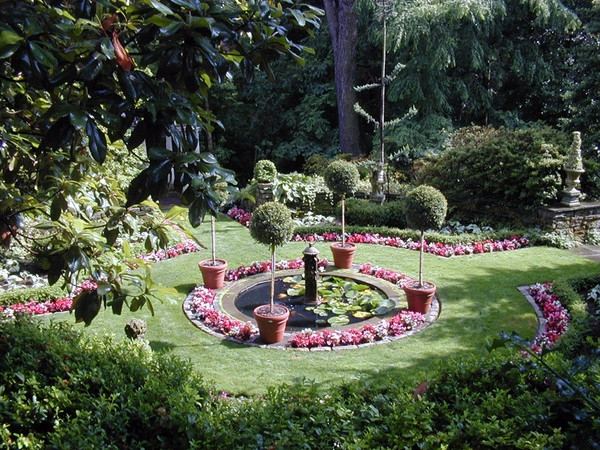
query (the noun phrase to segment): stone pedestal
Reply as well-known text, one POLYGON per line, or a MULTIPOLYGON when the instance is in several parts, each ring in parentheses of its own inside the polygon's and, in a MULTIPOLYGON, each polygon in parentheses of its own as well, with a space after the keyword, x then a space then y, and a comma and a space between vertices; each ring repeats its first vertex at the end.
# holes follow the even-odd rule
POLYGON ((257 207, 265 203, 270 202, 274 200, 274 195, 273 191, 274 187, 272 183, 257 183, 256 202, 256 207, 257 207))
POLYGON ((556 231, 564 230, 572 232, 576 236, 583 237, 594 229, 600 229, 600 200, 593 202, 582 202, 575 206, 566 206, 562 205, 553 207, 546 207, 539 210, 539 218, 542 226, 556 231))

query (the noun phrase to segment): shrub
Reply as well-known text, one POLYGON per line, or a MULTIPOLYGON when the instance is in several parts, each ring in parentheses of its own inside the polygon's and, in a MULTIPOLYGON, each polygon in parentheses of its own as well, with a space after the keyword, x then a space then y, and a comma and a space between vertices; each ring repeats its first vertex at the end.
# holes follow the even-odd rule
POLYGON ((65 292, 57 286, 45 286, 45 287, 26 289, 16 289, 0 294, 0 306, 8 306, 19 303, 24 303, 32 301, 39 302, 56 299, 65 296, 65 292))
POLYGON ((291 208, 306 211, 311 211, 314 209, 317 196, 321 196, 322 198, 332 200, 332 193, 325 185, 323 177, 318 175, 310 176, 294 173, 288 174, 279 174, 275 183, 274 191, 275 199, 280 202, 291 208))
MULTIPOLYGON (((383 205, 366 200, 350 198, 346 202, 346 220, 349 225, 363 226, 392 227, 405 228, 406 222, 404 212, 404 202, 400 201, 392 201, 384 203, 383 205)), ((340 212, 338 207, 338 216, 340 212)))
POLYGON ((197 421, 203 422, 204 409, 197 406, 210 404, 210 392, 192 370, 190 364, 174 358, 152 353, 142 345, 128 342, 115 343, 107 339, 87 338, 65 323, 55 323, 45 326, 33 321, 20 320, 0 323, 0 432, 0 447, 5 448, 187 448, 195 432, 190 425, 197 421))
POLYGON ((406 221, 409 227, 422 231, 430 229, 437 229, 441 227, 444 222, 447 211, 447 202, 443 194, 438 190, 430 186, 422 185, 409 192, 405 200, 406 214, 406 221))
POLYGON ((269 160, 259 160, 256 164, 254 168, 254 179, 259 183, 270 183, 274 182, 277 176, 277 170, 275 164, 269 160))
POLYGON ((467 220, 486 218, 498 219, 517 218, 555 200, 562 185, 561 176, 564 157, 570 142, 568 136, 548 127, 532 127, 513 131, 502 128, 496 129, 485 127, 470 127, 461 129, 453 135, 449 148, 424 167, 419 176, 425 182, 440 189, 448 199, 454 216, 467 220))
POLYGON ((358 183, 360 179, 358 171, 355 165, 347 161, 337 160, 329 164, 326 169, 324 175, 325 181, 330 190, 341 196, 345 196, 350 195, 355 192, 358 183))
POLYGON ((254 211, 250 225, 250 232, 252 237, 258 242, 268 246, 272 249, 282 245, 290 239, 294 231, 294 224, 289 209, 282 204, 275 202, 269 202, 262 205, 254 211))
POLYGON ((323 175, 325 168, 327 167, 331 160, 327 157, 321 154, 313 154, 309 157, 308 157, 304 164, 303 169, 304 174, 309 175, 323 175))

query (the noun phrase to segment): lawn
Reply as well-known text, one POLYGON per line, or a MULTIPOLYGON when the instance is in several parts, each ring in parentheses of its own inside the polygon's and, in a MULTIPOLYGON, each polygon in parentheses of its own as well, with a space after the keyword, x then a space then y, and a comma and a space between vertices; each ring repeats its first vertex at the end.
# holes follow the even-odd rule
MULTIPOLYGON (((321 352, 282 351, 256 348, 223 341, 202 332, 192 325, 183 314, 181 304, 185 296, 201 278, 196 262, 209 256, 209 250, 183 256, 156 264, 153 269, 156 280, 164 285, 176 288, 182 294, 177 302, 156 303, 154 317, 147 310, 115 316, 109 310, 103 311, 85 331, 100 335, 111 334, 124 339, 123 325, 133 316, 147 319, 149 330, 147 336, 153 349, 172 353, 191 361, 196 370, 221 389, 240 394, 262 393, 269 385, 306 379, 316 381, 323 386, 344 380, 363 378, 407 377, 418 381, 426 378, 427 369, 448 358, 486 352, 485 343, 503 331, 514 331, 531 338, 536 328, 536 319, 532 309, 516 288, 520 286, 559 278, 598 274, 600 265, 560 249, 537 247, 514 251, 450 258, 425 255, 425 277, 438 285, 438 294, 442 303, 441 315, 437 322, 419 334, 388 344, 353 350, 321 352)), ((218 255, 228 260, 230 267, 246 265, 255 260, 268 260, 268 249, 253 242, 246 228, 222 216, 218 223, 218 255)), ((414 276, 418 263, 418 252, 371 245, 359 245, 354 262, 369 262, 414 276)), ((300 258, 305 243, 289 243, 278 251, 277 259, 300 258)), ((197 232, 203 242, 209 242, 208 225, 200 226, 197 232)), ((317 244, 322 256, 332 259, 327 244, 317 244)), ((73 321, 72 315, 60 314, 51 319, 73 321)))

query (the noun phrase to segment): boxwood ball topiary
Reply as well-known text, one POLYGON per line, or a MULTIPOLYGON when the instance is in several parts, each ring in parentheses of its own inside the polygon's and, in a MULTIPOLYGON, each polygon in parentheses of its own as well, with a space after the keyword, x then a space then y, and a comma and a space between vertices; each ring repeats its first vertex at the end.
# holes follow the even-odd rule
POLYGON ((355 165, 347 161, 337 160, 329 164, 325 170, 324 175, 325 181, 330 190, 340 195, 349 195, 355 192, 360 179, 359 173, 355 165))
POLYGON ((259 160, 256 164, 254 168, 254 178, 257 182, 262 183, 272 183, 275 179, 277 175, 277 170, 275 165, 272 161, 268 160, 259 160))
POLYGON ((273 247, 281 246, 290 239, 293 233, 295 226, 289 209, 281 203, 273 202, 269 202, 262 205, 254 211, 250 225, 250 232, 252 237, 258 242, 273 247))
POLYGON ((447 201, 443 194, 438 190, 430 186, 422 185, 409 192, 405 200, 405 208, 407 225, 411 228, 421 230, 436 229, 440 228, 445 219, 447 211, 447 201))

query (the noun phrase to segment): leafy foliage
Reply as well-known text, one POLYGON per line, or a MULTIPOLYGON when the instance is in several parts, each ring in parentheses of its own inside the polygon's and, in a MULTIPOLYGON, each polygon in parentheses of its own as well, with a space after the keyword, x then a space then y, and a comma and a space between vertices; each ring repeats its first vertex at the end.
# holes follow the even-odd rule
POLYGON ((421 185, 408 193, 405 203, 406 220, 408 227, 423 231, 430 229, 439 229, 444 222, 447 210, 447 201, 443 194, 438 190, 430 186, 425 185, 421 185))
POLYGON ((252 237, 258 242, 268 246, 272 249, 282 245, 290 239, 294 230, 294 224, 289 209, 281 203, 273 202, 267 202, 259 207, 254 211, 250 225, 250 232, 252 237))
POLYGON ((498 129, 487 127, 469 127, 456 132, 453 136, 449 148, 425 167, 420 175, 421 179, 441 190, 448 199, 453 214, 460 217, 473 218, 481 217, 500 218, 507 215, 515 218, 542 205, 547 204, 555 199, 562 185, 561 174, 564 156, 569 144, 568 137, 561 133, 548 127, 533 127, 513 131, 502 128, 498 129))
MULTIPOLYGON (((209 132, 219 123, 204 103, 212 85, 228 78, 238 68, 249 78, 256 67, 268 71, 271 62, 284 53, 300 61, 304 48, 299 42, 310 28, 318 27, 320 11, 309 5, 287 1, 275 4, 260 0, 247 3, 170 0, 97 2, 89 0, 53 3, 35 0, 30 2, 10 1, 2 3, 0 37, 0 101, 3 117, 0 126, 0 230, 14 230, 19 213, 34 211, 51 219, 42 225, 52 237, 39 245, 51 283, 62 277, 74 287, 82 274, 97 278, 108 276, 112 294, 123 287, 120 272, 132 263, 122 263, 115 254, 105 254, 137 217, 157 218, 137 206, 149 196, 156 200, 167 191, 171 174, 176 173, 175 187, 180 191, 183 202, 189 206, 189 222, 198 227, 207 211, 216 214, 221 198, 219 185, 235 186, 234 173, 221 167, 214 155, 200 148, 199 132, 209 132), (127 172, 126 194, 112 181, 90 179, 96 164, 110 161, 113 151, 123 147, 142 162, 135 174, 129 174, 131 166, 126 159, 110 166, 116 173, 127 172), (135 151, 145 143, 143 157, 135 151)), ((166 238, 164 230, 157 230, 148 242, 156 238, 164 245, 166 238)))

